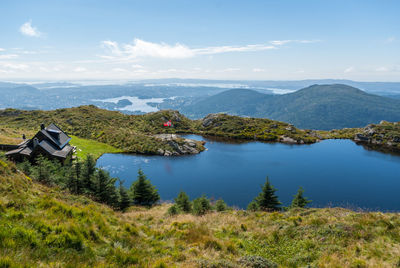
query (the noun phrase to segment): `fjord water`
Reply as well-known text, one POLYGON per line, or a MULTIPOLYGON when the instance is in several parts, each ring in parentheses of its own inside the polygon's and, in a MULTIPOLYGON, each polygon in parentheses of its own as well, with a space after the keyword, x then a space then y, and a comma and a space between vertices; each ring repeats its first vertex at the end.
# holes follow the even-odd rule
POLYGON ((206 141, 207 150, 197 155, 170 157, 117 154, 105 154, 98 160, 97 165, 109 171, 112 176, 121 178, 127 187, 137 178, 137 169, 141 168, 158 190, 162 200, 172 200, 182 190, 189 194, 192 199, 204 194, 215 199, 222 198, 230 205, 245 208, 250 201, 261 191, 260 187, 265 181, 266 175, 277 189, 277 194, 284 205, 288 205, 300 185, 305 189, 305 195, 314 201, 310 204, 314 207, 338 206, 356 209, 391 211, 400 211, 400 156, 367 150, 349 140, 327 140, 311 145, 292 145, 256 142, 238 143, 221 142, 194 135, 189 135, 185 137, 206 141))

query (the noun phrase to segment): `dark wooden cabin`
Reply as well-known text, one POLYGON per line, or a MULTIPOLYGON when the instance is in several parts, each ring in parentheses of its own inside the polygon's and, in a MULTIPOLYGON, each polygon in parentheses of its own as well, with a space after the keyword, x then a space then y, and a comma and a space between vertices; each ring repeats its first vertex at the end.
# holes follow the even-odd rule
POLYGON ((24 160, 28 160, 33 161, 38 155, 42 155, 47 157, 50 159, 55 159, 59 160, 63 162, 67 159, 71 157, 73 152, 73 147, 68 144, 71 138, 56 125, 53 123, 45 128, 43 124, 41 126, 41 130, 31 139, 26 140, 20 144, 19 144, 17 149, 12 150, 6 153, 6 156, 15 161, 19 162, 24 160))

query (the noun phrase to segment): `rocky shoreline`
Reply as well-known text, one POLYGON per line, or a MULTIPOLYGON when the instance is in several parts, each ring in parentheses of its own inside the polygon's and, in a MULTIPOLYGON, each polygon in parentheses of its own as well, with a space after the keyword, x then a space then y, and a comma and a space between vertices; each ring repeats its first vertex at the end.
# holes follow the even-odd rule
POLYGON ((205 150, 204 143, 205 145, 205 141, 196 141, 198 140, 184 138, 179 135, 175 134, 158 134, 153 136, 160 140, 168 145, 172 149, 170 150, 158 148, 157 153, 158 155, 169 156, 175 156, 193 154, 197 154, 205 150))
POLYGON ((394 123, 387 122, 382 120, 379 124, 371 124, 361 130, 361 132, 356 134, 353 139, 356 143, 368 146, 375 149, 378 148, 382 148, 392 150, 390 151, 400 152, 400 133, 399 135, 400 127, 400 122, 394 123))

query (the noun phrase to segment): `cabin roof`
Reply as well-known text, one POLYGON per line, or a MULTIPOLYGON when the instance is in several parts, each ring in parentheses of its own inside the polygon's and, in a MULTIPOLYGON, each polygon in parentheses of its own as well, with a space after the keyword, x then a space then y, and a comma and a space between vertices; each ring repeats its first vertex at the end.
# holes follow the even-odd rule
POLYGON ((68 144, 71 138, 56 125, 53 123, 46 128, 40 130, 32 139, 22 142, 17 149, 12 150, 6 153, 6 155, 18 155, 16 154, 24 155, 30 157, 36 150, 40 149, 45 152, 52 156, 60 158, 66 158, 72 150, 74 148, 68 144), (36 145, 34 141, 36 139, 39 141, 36 145))
POLYGON ((57 126, 53 123, 46 128, 39 131, 41 133, 47 137, 50 140, 60 149, 62 149, 71 139, 71 137, 70 137, 57 126))

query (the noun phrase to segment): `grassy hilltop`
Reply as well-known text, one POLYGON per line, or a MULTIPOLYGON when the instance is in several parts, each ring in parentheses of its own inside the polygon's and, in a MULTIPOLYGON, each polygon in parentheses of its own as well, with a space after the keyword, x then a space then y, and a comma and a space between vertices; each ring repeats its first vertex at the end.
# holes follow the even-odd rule
POLYGON ((355 212, 338 208, 314 209, 297 209, 286 212, 252 212, 240 211, 212 212, 202 216, 195 216, 187 214, 167 216, 168 203, 148 209, 133 207, 125 213, 116 212, 105 206, 92 201, 84 197, 72 195, 57 188, 50 188, 34 181, 17 171, 13 164, 2 159, 0 163, 0 267, 31 267, 35 266, 68 267, 257 267, 300 267, 308 265, 312 267, 394 267, 400 264, 400 215, 396 213, 371 213, 355 212))
MULTIPOLYGON (((68 133, 77 137, 96 141, 108 144, 124 152, 134 153, 157 154, 157 149, 175 151, 172 145, 158 138, 154 134, 177 133, 193 133, 243 139, 255 139, 269 141, 281 141, 284 137, 289 138, 292 143, 310 143, 318 141, 312 132, 298 129, 286 123, 265 119, 244 118, 235 116, 222 115, 213 115, 202 120, 190 120, 176 111, 167 110, 141 115, 127 115, 119 112, 100 109, 94 106, 81 106, 76 108, 60 109, 52 111, 27 111, 11 109, 0 111, 0 132, 4 137, 9 133, 13 133, 13 138, 21 137, 22 133, 32 134, 36 132, 41 123, 48 124, 54 122, 68 133), (173 127, 164 127, 163 123, 169 120, 173 121, 173 127)), ((199 151, 204 150, 201 144, 197 144, 199 151)))

